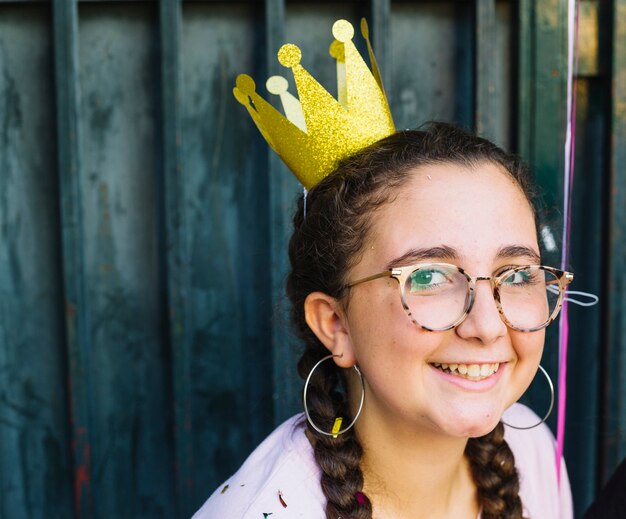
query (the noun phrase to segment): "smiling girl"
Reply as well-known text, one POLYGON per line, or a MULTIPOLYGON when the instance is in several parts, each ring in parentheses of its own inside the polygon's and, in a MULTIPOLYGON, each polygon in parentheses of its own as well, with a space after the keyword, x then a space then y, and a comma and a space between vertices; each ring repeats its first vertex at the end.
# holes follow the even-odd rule
POLYGON ((415 519, 420 518, 488 519, 495 518, 570 519, 573 511, 565 468, 557 485, 552 434, 539 417, 517 402, 538 372, 547 326, 556 316, 571 275, 541 264, 536 218, 526 172, 517 159, 487 141, 444 123, 432 123, 422 130, 397 132, 349 158, 310 191, 305 204, 300 200, 289 250, 292 269, 287 282, 294 324, 306 347, 297 368, 305 381, 305 413, 288 420, 257 448, 237 473, 208 500, 195 518, 333 518, 415 519))

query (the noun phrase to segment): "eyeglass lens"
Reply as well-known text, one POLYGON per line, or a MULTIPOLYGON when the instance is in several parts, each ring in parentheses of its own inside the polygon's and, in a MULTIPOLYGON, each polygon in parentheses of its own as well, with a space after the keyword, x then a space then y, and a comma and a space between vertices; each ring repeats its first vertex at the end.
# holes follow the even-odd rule
MULTIPOLYGON (((469 282, 465 275, 452 267, 429 265, 415 270, 408 276, 404 291, 406 304, 414 320, 421 325, 434 330, 448 329, 466 313, 470 298, 469 282)), ((507 320, 513 327, 521 329, 532 329, 543 326, 549 319, 557 306, 560 291, 558 279, 553 273, 538 267, 531 267, 513 272, 500 282, 499 289, 501 309, 507 320)))

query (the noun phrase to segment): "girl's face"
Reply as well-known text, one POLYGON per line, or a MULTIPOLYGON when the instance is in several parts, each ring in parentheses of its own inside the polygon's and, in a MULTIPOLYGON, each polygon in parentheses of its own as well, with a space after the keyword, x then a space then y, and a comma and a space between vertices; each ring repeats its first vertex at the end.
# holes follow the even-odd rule
MULTIPOLYGON (((533 378, 541 358, 545 332, 520 332, 508 328, 500 318, 489 281, 478 281, 473 309, 461 324, 449 331, 429 332, 415 325, 403 310, 396 279, 380 278, 353 287, 345 311, 348 347, 361 368, 367 384, 366 411, 369 418, 391 424, 422 428, 456 437, 474 437, 484 435, 493 429, 504 411, 522 395, 533 378), (435 364, 452 364, 484 367, 483 374, 499 364, 497 371, 477 381, 443 372, 435 364)), ((463 268, 470 276, 490 276, 504 267, 539 263, 539 253, 533 213, 523 193, 510 177, 494 164, 484 163, 473 169, 451 164, 418 167, 394 200, 376 211, 361 260, 348 273, 349 282, 381 272, 387 268, 427 262, 451 263, 463 268)))

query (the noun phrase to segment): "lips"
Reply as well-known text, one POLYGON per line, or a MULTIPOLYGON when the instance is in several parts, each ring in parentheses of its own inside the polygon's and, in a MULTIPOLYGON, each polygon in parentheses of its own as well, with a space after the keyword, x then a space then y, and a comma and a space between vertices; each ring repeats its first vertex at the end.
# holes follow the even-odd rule
POLYGON ((488 378, 498 371, 500 363, 465 364, 430 363, 432 366, 445 373, 457 376, 468 380, 479 381, 488 378))

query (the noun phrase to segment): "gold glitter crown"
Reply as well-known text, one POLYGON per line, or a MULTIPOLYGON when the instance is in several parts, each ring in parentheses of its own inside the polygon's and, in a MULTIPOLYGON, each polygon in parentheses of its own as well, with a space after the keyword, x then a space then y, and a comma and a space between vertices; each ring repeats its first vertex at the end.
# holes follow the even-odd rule
POLYGON ((271 76, 266 83, 268 91, 280 97, 286 117, 255 92, 256 86, 251 76, 242 74, 237 77, 236 86, 233 90, 236 99, 245 106, 264 138, 306 188, 310 189, 335 169, 340 160, 395 132, 394 126, 376 61, 372 50, 366 20, 361 19, 361 33, 366 41, 372 67, 371 73, 352 41, 354 34, 353 26, 347 20, 337 20, 331 29, 335 40, 328 50, 337 63, 338 99, 333 98, 300 64, 301 50, 294 44, 284 44, 278 52, 278 60, 284 66, 292 69, 297 89, 299 100, 289 93, 287 80, 281 76, 271 76))

